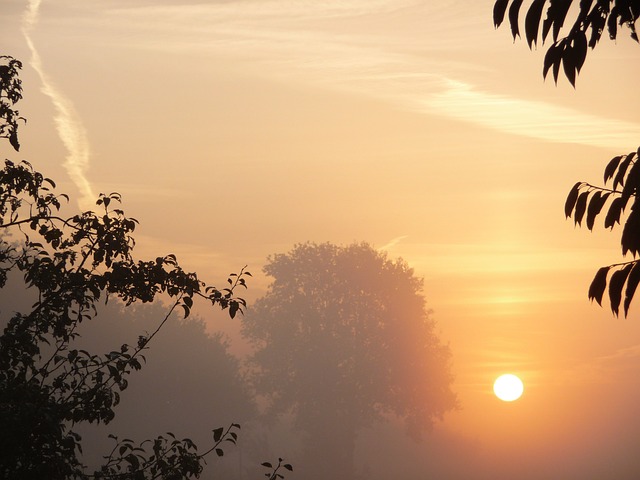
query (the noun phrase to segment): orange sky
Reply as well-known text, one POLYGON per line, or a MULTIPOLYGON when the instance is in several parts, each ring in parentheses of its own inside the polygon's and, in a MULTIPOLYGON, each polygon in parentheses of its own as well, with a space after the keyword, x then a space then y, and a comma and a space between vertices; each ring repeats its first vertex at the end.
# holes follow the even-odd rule
MULTIPOLYGON (((200 5, 168 0, 129 3, 117 0, 6 1, 0 27, 5 52, 23 60, 25 96, 19 110, 29 121, 22 131, 22 155, 86 206, 90 193, 117 191, 124 195, 126 213, 143 221, 138 238, 140 254, 176 253, 184 264, 218 283, 247 263, 254 274, 248 298, 258 297, 268 281, 258 274, 268 254, 289 250, 297 241, 369 242, 407 260, 425 280, 425 292, 444 339, 451 345, 461 410, 446 417, 433 434, 473 444, 473 478, 637 478, 640 463, 632 458, 640 430, 636 413, 640 397, 640 307, 632 308, 630 319, 616 319, 585 297, 589 283, 598 266, 619 261, 618 233, 575 229, 563 216, 564 198, 576 180, 599 181, 605 164, 614 155, 635 150, 639 143, 638 46, 622 31, 616 45, 606 40, 591 53, 574 90, 563 77, 557 86, 542 79, 542 52, 529 52, 524 41, 512 42, 508 28, 492 29, 492 1, 348 0, 344 1, 234 0, 200 5), (509 370, 525 381, 525 396, 511 405, 497 401, 490 390, 494 377, 509 370)), ((442 460, 441 478, 456 478, 463 466, 442 460)), ((224 318, 218 326, 234 331, 224 318)))

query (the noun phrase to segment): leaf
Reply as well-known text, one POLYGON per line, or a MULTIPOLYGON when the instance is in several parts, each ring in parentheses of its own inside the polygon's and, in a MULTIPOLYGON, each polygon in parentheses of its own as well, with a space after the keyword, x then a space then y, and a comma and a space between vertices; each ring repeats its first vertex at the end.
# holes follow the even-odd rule
POLYGON ((558 36, 561 29, 563 25, 571 3, 567 1, 563 0, 550 0, 554 8, 553 18, 554 16, 553 35, 553 40, 557 41, 558 36))
POLYGON ((557 57, 553 63, 553 70, 554 82, 557 84, 559 73, 560 66, 562 62, 562 59, 564 51, 564 45, 565 41, 561 39, 561 41, 557 43, 554 55, 557 57))
POLYGON ((19 151, 20 147, 17 134, 17 127, 14 127, 9 136, 9 141, 13 148, 17 151, 19 151))
POLYGON ((229 308, 229 314, 232 319, 235 317, 239 309, 240 308, 238 303, 236 302, 231 302, 229 308))
POLYGON ((574 207, 578 198, 579 191, 582 184, 582 182, 577 182, 571 189, 568 195, 566 200, 564 209, 566 218, 570 217, 574 207))
POLYGON ((269 469, 273 468, 272 464, 269 462, 264 462, 260 465, 265 467, 267 468, 271 468, 269 469))
POLYGON ((631 252, 635 256, 640 250, 640 214, 639 201, 640 199, 637 198, 626 221, 623 230, 621 238, 622 251, 624 256, 627 252, 631 252))
POLYGON ((512 35, 514 39, 520 35, 519 30, 518 19, 519 15, 519 11, 522 4, 522 0, 514 0, 511 5, 509 9, 509 18, 512 35))
POLYGON ((532 48, 532 45, 537 42, 539 28, 542 11, 544 6, 545 0, 534 0, 528 10, 525 19, 525 32, 529 48, 532 48))
POLYGON ((215 451, 218 456, 221 457, 224 455, 224 451, 220 448, 216 448, 215 451))
POLYGON ((610 12, 610 14, 607 21, 607 25, 609 33, 610 39, 615 39, 617 35, 617 25, 618 9, 617 5, 614 5, 610 12))
POLYGON ((620 219, 623 207, 623 199, 620 197, 616 197, 612 202, 607 213, 604 224, 605 228, 613 228, 616 223, 620 224, 620 219))
MULTIPOLYGON (((627 198, 637 193, 639 189, 640 185, 640 161, 633 162, 633 164, 627 175, 622 192, 622 197, 627 198)), ((627 156, 627 157, 631 163, 635 155, 635 151, 627 156)))
POLYGON ((621 155, 619 155, 612 158, 605 168, 604 175, 604 179, 605 185, 608 181, 608 180, 612 178, 614 173, 620 162, 620 160, 624 157, 621 155))
POLYGON ((625 182, 624 180, 626 172, 632 158, 628 155, 620 164, 618 169, 618 173, 616 175, 614 179, 612 188, 616 191, 617 185, 623 186, 625 182))
POLYGON ((573 44, 572 53, 575 67, 577 72, 579 73, 586 59, 587 53, 587 41, 585 33, 579 30, 573 40, 573 44))
POLYGON ((632 264, 629 264, 621 269, 616 271, 613 273, 609 282, 609 295, 611 310, 618 317, 619 311, 619 307, 622 295, 622 289, 631 269, 632 264))
POLYGON ((557 71, 558 71, 562 56, 562 50, 556 43, 548 48, 544 58, 543 74, 543 78, 546 78, 549 69, 553 66, 554 68, 554 74, 555 80, 557 83, 557 71))
POLYGON ((587 214, 587 228, 591 231, 593 230, 595 219, 600 213, 610 194, 610 192, 603 194, 598 190, 592 197, 588 207, 587 214))
POLYGON ((596 300, 599 305, 602 306, 602 299, 606 286, 606 282, 607 276, 610 266, 606 266, 599 269, 594 277, 591 284, 589 288, 588 297, 590 301, 596 300))
POLYGON ((508 0, 496 0, 493 10, 493 16, 494 26, 497 28, 502 24, 508 3, 508 0))
POLYGON ((624 312, 625 318, 628 314, 628 311, 637 287, 640 282, 640 262, 634 262, 628 278, 627 285, 625 292, 624 307, 624 312))
POLYGON ((283 467, 288 470, 291 471, 293 471, 293 468, 291 464, 284 464, 283 467))
POLYGON ((575 57, 573 51, 573 47, 569 45, 566 45, 563 52, 562 61, 564 72, 571 84, 575 89, 576 72, 576 68, 575 57))
POLYGON ((579 195, 576 205, 574 215, 574 221, 576 225, 581 225, 582 220, 585 212, 586 211, 587 199, 590 192, 586 191, 579 195))
POLYGON ((219 442, 222 437, 224 431, 224 427, 220 427, 213 430, 213 437, 215 442, 219 442))
POLYGON ((543 22, 542 39, 543 43, 544 43, 552 25, 557 21, 554 17, 555 9, 555 4, 554 0, 552 0, 546 14, 545 20, 543 22))

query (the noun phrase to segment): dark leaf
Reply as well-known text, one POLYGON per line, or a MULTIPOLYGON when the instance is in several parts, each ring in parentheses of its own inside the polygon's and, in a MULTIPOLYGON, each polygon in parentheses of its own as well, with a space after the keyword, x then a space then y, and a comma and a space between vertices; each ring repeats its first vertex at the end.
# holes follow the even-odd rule
POLYGON ((213 430, 213 437, 215 442, 219 442, 224 432, 224 428, 220 427, 213 430))
POLYGON ((624 180, 628 166, 630 165, 631 158, 629 154, 620 164, 618 168, 618 172, 614 179, 612 188, 616 191, 617 185, 624 186, 625 180, 624 180))
POLYGON ((221 457, 224 455, 224 451, 220 448, 216 448, 215 451, 218 456, 221 457))
POLYGON ((539 28, 542 11, 544 6, 545 0, 534 0, 528 10, 525 19, 525 32, 528 45, 530 49, 533 44, 537 42, 539 28))
POLYGON ((622 252, 624 256, 629 251, 635 256, 640 250, 640 212, 639 199, 637 198, 626 221, 623 230, 621 238, 622 252))
POLYGON ((293 468, 291 464, 284 464, 283 467, 288 470, 291 471, 293 471, 293 468))
POLYGON ((624 312, 625 318, 628 314, 628 311, 637 287, 640 282, 640 262, 634 262, 628 278, 627 285, 625 292, 624 307, 624 312))
POLYGON ((613 273, 609 282, 609 295, 611 310, 618 317, 619 311, 619 307, 622 295, 622 289, 631 269, 632 264, 629 264, 621 269, 616 271, 613 273))
POLYGON ((575 87, 576 73, 576 68, 575 57, 573 51, 573 47, 566 45, 563 52, 562 61, 564 72, 571 85, 575 87))
POLYGON ((263 462, 261 465, 267 468, 273 468, 272 464, 269 462, 263 462))
POLYGON ((616 197, 612 202, 607 213, 604 224, 605 228, 613 228, 614 224, 617 223, 619 224, 623 206, 623 199, 620 197, 616 197))
POLYGON ((617 35, 617 23, 618 9, 617 5, 614 5, 610 13, 607 23, 610 39, 615 39, 617 35))
POLYGON ((608 180, 612 178, 620 162, 620 161, 623 157, 622 155, 618 155, 618 156, 612 158, 608 164, 607 165, 604 172, 604 179, 605 185, 608 181, 608 180))
POLYGON ((573 211, 575 205, 578 198, 579 191, 582 184, 582 182, 577 182, 571 189, 568 195, 566 200, 564 209, 566 218, 570 217, 573 211))
POLYGON ((588 196, 590 192, 586 191, 580 194, 576 203, 575 211, 574 216, 574 221, 576 225, 581 225, 582 220, 586 210, 588 196))
POLYGON ((562 62, 562 59, 564 47, 562 40, 556 46, 556 52, 555 54, 557 57, 553 63, 553 70, 554 82, 557 84, 559 74, 560 66, 562 62))
MULTIPOLYGON (((553 65, 554 71, 559 70, 559 64, 560 66, 562 52, 558 45, 554 44, 548 48, 544 58, 543 73, 543 78, 546 78, 547 74, 549 70, 553 65)), ((556 78, 557 83, 557 74, 553 73, 556 78)))
POLYGON ((563 25, 570 6, 571 2, 563 0, 550 0, 554 8, 553 17, 554 17, 553 34, 553 40, 557 41, 559 33, 563 25))
POLYGON ((511 5, 509 9, 509 19, 512 35, 514 39, 520 35, 519 30, 518 18, 519 16, 519 11, 522 4, 522 0, 514 0, 511 5))
POLYGON ((19 143, 16 129, 14 128, 11 132, 9 136, 9 141, 13 148, 17 151, 19 151, 20 147, 19 143))
POLYGON ((508 3, 508 0, 496 0, 493 10, 493 16, 494 26, 497 28, 502 24, 508 3))
POLYGON ((573 47, 572 51, 573 53, 575 67, 578 73, 584 64, 587 54, 587 49, 588 49, 586 36, 584 32, 580 31, 576 33, 576 34, 573 40, 573 47))
POLYGON ((633 162, 633 159, 635 152, 628 154, 627 158, 632 164, 631 169, 630 169, 624 182, 624 186, 622 192, 622 197, 627 198, 637 193, 640 186, 640 161, 633 162))
POLYGON ((589 230, 593 230, 595 218, 599 215, 610 194, 609 192, 602 195, 601 191, 597 191, 592 197, 587 210, 587 227, 589 230))
POLYGON ((589 288, 588 296, 591 301, 596 300, 601 307, 602 298, 606 287, 606 281, 608 272, 610 268, 608 265, 607 267, 603 267, 598 270, 589 288))

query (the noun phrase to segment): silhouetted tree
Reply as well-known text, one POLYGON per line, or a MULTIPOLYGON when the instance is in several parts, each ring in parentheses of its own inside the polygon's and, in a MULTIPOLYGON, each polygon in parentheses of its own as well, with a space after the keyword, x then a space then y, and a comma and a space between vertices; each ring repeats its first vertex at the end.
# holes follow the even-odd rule
MULTIPOLYGON (((101 195, 97 201, 99 212, 86 211, 69 217, 60 216, 61 202, 67 195, 55 193, 55 184, 24 161, 17 164, 7 160, 0 172, 0 225, 4 234, 0 238, 0 288, 13 281, 23 281, 24 287, 33 293, 34 301, 26 310, 2 313, 0 343, 0 477, 10 479, 72 479, 76 478, 169 479, 198 477, 206 454, 213 451, 222 456, 221 443, 227 441, 236 443, 238 425, 213 430, 213 446, 202 454, 190 439, 179 440, 170 433, 137 445, 129 439, 118 441, 100 469, 91 475, 86 474, 80 460, 81 438, 74 427, 84 423, 109 423, 114 417, 121 391, 127 389, 129 373, 142 368, 144 353, 176 308, 181 308, 188 317, 195 297, 204 298, 213 305, 228 310, 232 318, 245 306, 244 300, 235 296, 235 287, 244 286, 246 272, 230 276, 228 288, 218 289, 201 281, 196 274, 183 271, 173 254, 146 261, 133 259, 135 220, 126 217, 122 210, 113 206, 120 200, 119 194, 101 195), (138 337, 133 345, 124 344, 104 355, 76 347, 81 326, 95 319, 98 301, 109 298, 129 306, 136 302, 151 302, 160 294, 170 302, 164 317, 158 319, 154 330, 138 337)), ((2 100, 2 135, 7 136, 14 149, 18 150, 15 103, 22 97, 18 73, 20 63, 9 57, 2 57, 6 64, 0 71, 0 89, 2 100)))
POLYGON ((304 458, 305 478, 354 478, 353 456, 357 432, 390 413, 405 418, 408 431, 416 438, 436 419, 456 406, 456 397, 451 390, 450 351, 437 337, 434 322, 425 306, 421 281, 401 258, 394 261, 365 243, 341 247, 329 243, 319 244, 308 243, 295 246, 289 253, 272 256, 263 271, 274 279, 267 292, 243 318, 242 333, 256 347, 251 362, 255 369, 252 377, 256 391, 268 400, 267 414, 293 413, 296 426, 306 434, 304 458))
MULTIPOLYGON (((608 283, 608 290, 611 310, 617 317, 623 297, 624 316, 626 316, 640 280, 640 264, 635 258, 640 252, 640 183, 639 150, 613 157, 604 170, 604 187, 578 181, 570 191, 565 203, 565 214, 567 218, 573 216, 576 225, 581 225, 584 219, 588 229, 593 230, 597 218, 609 202, 609 206, 604 221, 604 227, 613 229, 616 224, 620 225, 626 209, 630 205, 621 237, 622 255, 630 253, 635 259, 602 267, 597 272, 588 291, 589 299, 597 301, 600 306, 608 283), (605 187, 611 180, 611 188, 605 187)), ((566 76, 574 86, 576 77, 585 61, 588 47, 595 48, 606 26, 610 39, 616 39, 618 26, 624 25, 629 28, 631 37, 638 42, 635 23, 640 15, 640 0, 612 0, 580 1, 576 17, 568 33, 563 37, 559 35, 573 1, 550 0, 541 34, 543 43, 552 28, 554 42, 546 52, 543 73, 544 77, 552 66, 556 82, 561 62, 566 76)), ((528 10, 525 21, 526 38, 530 48, 537 42, 541 17, 546 0, 533 0, 528 10)), ((509 19, 514 38, 519 35, 518 19, 522 0, 511 0, 509 19)), ((498 27, 502 22, 510 0, 497 0, 494 5, 494 24, 498 27)))
MULTIPOLYGON (((635 23, 640 13, 640 0, 582 0, 578 2, 571 0, 532 0, 525 16, 525 33, 527 42, 530 48, 540 40, 543 44, 551 31, 553 42, 547 49, 544 60, 543 73, 544 77, 552 69, 555 81, 557 80, 561 64, 568 80, 575 86, 576 76, 580 71, 585 61, 588 48, 594 49, 606 28, 611 39, 616 39, 619 26, 624 25, 629 28, 631 38, 638 41, 635 23), (567 32, 561 33, 572 5, 576 5, 575 16, 567 32), (542 13, 548 3, 545 18, 542 22, 542 13)), ((498 27, 502 24, 508 5, 509 9, 508 16, 513 38, 520 36, 519 15, 523 0, 497 0, 494 5, 493 17, 495 26, 498 27)))
POLYGON ((617 316, 623 298, 624 315, 626 316, 640 280, 640 261, 635 258, 640 252, 640 147, 638 151, 613 157, 604 170, 604 185, 611 181, 610 188, 595 186, 585 182, 577 182, 570 191, 565 204, 565 213, 567 217, 573 216, 576 225, 580 225, 584 219, 588 229, 593 230, 596 217, 602 213, 605 205, 609 205, 604 221, 604 227, 613 229, 616 224, 620 225, 622 216, 629 204, 631 206, 622 230, 621 243, 623 256, 630 252, 634 260, 614 264, 600 268, 596 274, 590 286, 588 295, 591 300, 596 300, 600 305, 607 286, 607 279, 610 273, 608 290, 611 310, 617 316))

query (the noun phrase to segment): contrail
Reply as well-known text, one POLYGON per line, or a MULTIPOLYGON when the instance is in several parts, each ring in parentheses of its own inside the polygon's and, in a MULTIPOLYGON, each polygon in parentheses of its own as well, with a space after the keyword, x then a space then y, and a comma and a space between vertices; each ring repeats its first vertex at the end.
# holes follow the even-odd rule
POLYGON ((384 245, 378 248, 378 251, 385 251, 390 249, 399 243, 404 239, 408 237, 407 235, 405 235, 394 238, 384 245))
POLYGON ((40 58, 31 38, 31 31, 36 24, 41 0, 29 0, 28 7, 23 17, 22 31, 31 54, 31 66, 37 72, 42 84, 41 91, 50 98, 56 111, 54 120, 58 134, 68 153, 64 165, 69 176, 80 192, 78 203, 81 209, 90 209, 97 198, 86 175, 89 164, 90 150, 86 132, 81 120, 72 103, 61 91, 57 89, 44 72, 40 58))

